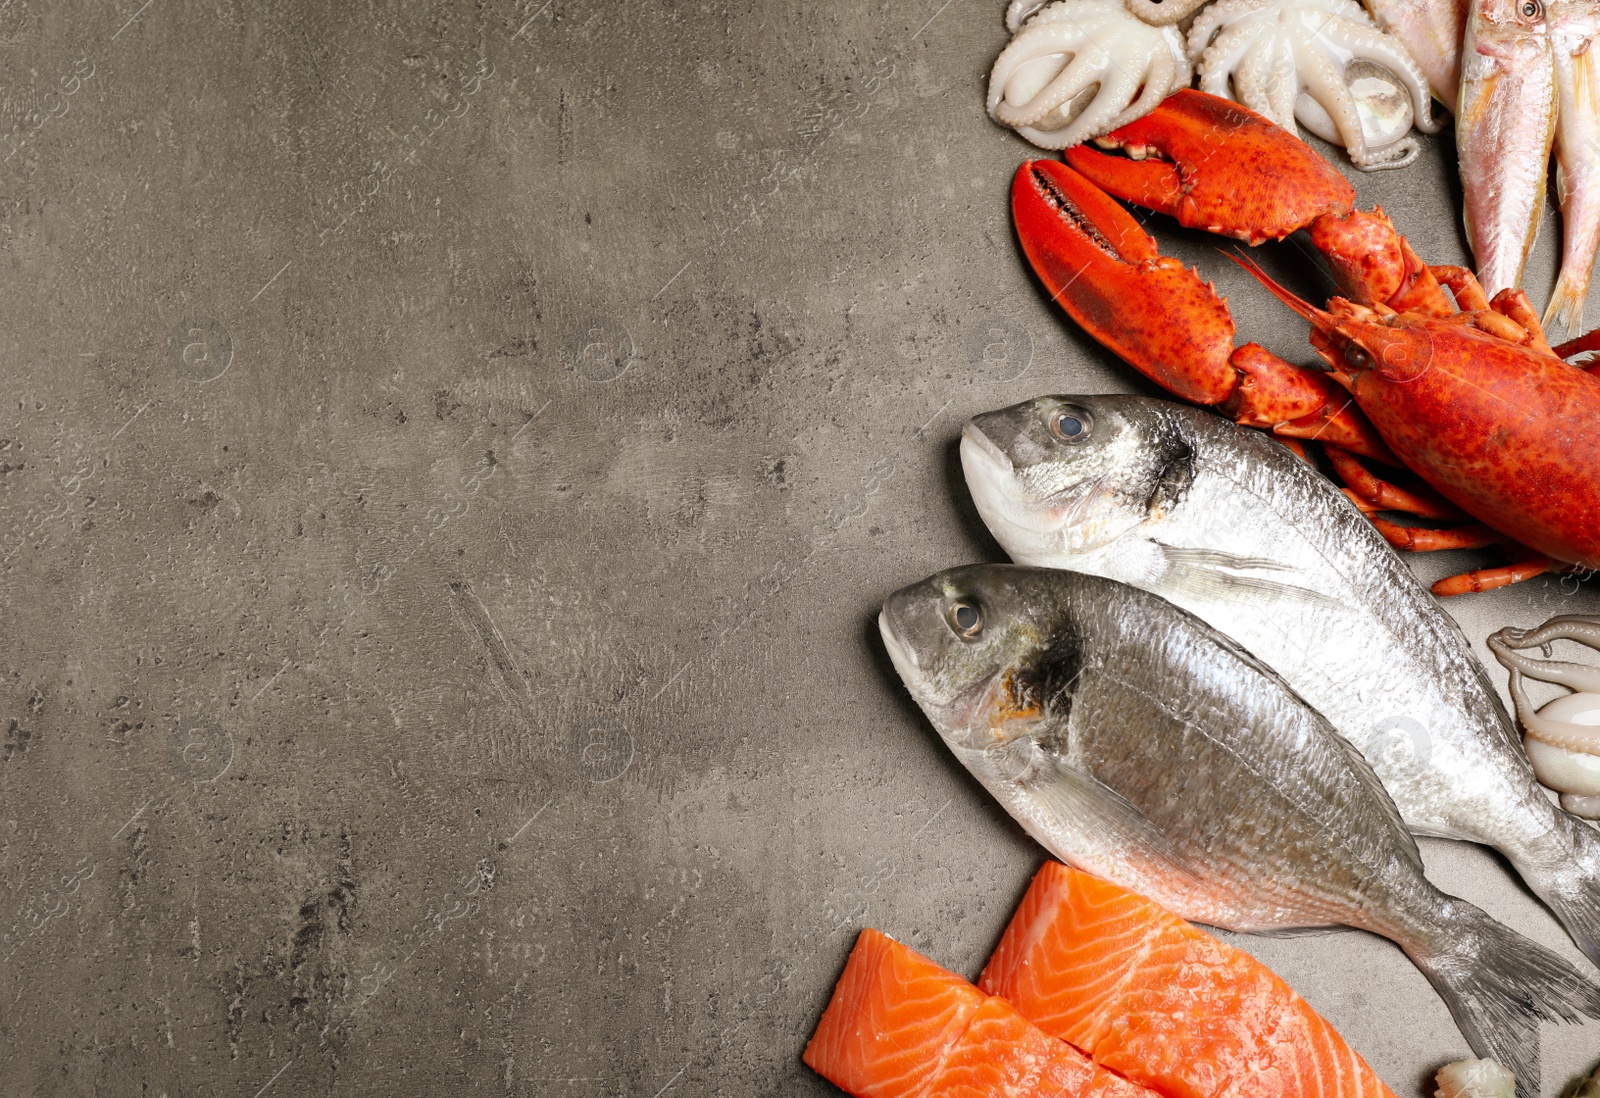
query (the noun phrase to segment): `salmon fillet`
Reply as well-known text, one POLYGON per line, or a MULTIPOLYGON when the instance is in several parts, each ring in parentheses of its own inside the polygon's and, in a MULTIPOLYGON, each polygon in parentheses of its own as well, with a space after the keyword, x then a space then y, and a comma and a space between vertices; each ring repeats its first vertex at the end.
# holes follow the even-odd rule
POLYGON ((1039 872, 979 980, 983 991, 1005 998, 1041 1030, 1086 1052, 1097 1063, 1168 1098, 1392 1098, 1393 1094, 1329 1024, 1280 978, 1246 953, 1216 939, 1146 899, 1085 873, 1051 861, 1039 872))
POLYGON ((858 1098, 1157 1098, 1149 1092, 1096 1065, 1077 1049, 1040 1031, 1003 1000, 986 995, 971 984, 876 930, 868 929, 861 934, 803 1058, 818 1073, 858 1098))

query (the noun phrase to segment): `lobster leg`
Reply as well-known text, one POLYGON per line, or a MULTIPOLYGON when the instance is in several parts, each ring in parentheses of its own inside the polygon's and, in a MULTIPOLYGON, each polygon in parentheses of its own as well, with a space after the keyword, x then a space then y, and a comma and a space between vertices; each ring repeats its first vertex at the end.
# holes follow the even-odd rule
POLYGON ((1374 525, 1390 544, 1404 551, 1426 552, 1454 549, 1477 549, 1505 543, 1504 536, 1484 525, 1475 523, 1448 529, 1432 529, 1399 525, 1376 516, 1369 516, 1374 525))
POLYGON ((1490 333, 1545 353, 1553 353, 1545 337, 1542 324, 1523 291, 1519 289, 1503 289, 1490 301, 1473 272, 1463 267, 1450 265, 1435 265, 1431 269, 1438 281, 1450 289, 1462 314, 1471 314, 1474 325, 1490 333), (1510 325, 1504 323, 1500 318, 1511 321, 1510 325))
POLYGON ((1553 355, 1553 351, 1546 338, 1540 318, 1531 305, 1524 291, 1519 288, 1508 288, 1497 293, 1489 305, 1493 310, 1507 317, 1525 330, 1527 337, 1523 342, 1534 350, 1553 355))
POLYGON ((1473 272, 1467 268, 1455 265, 1434 265, 1429 268, 1440 283, 1450 289, 1461 312, 1472 312, 1489 309, 1489 299, 1473 272))
MULTIPOLYGON (((1569 360, 1581 354, 1600 351, 1600 328, 1552 348, 1552 353, 1563 360, 1569 360)), ((1571 363, 1574 367, 1593 374, 1600 374, 1600 355, 1580 362, 1571 363)))
POLYGON ((1219 408, 1241 424, 1270 430, 1281 439, 1288 438, 1322 441, 1389 464, 1399 464, 1351 400, 1321 374, 1296 367, 1252 342, 1236 348, 1228 360, 1238 373, 1237 386, 1219 408))
POLYGON ((1349 453, 1336 446, 1327 446, 1327 455, 1335 470, 1348 487, 1346 491, 1363 511, 1378 510, 1401 511, 1425 518, 1461 520, 1466 517, 1458 508, 1431 491, 1411 491, 1381 480, 1372 474, 1349 453))
POLYGON ((1492 590, 1525 580, 1553 570, 1563 570, 1565 566, 1542 555, 1536 554, 1522 561, 1506 566, 1471 571, 1442 579, 1433 584, 1431 590, 1436 596, 1446 597, 1492 590))

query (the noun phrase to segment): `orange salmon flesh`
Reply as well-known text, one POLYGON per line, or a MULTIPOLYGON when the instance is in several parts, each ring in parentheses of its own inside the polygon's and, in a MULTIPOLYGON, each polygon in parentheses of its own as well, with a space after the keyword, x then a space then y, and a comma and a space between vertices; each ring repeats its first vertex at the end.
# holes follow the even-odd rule
POLYGON ((861 933, 820 1022, 802 1057, 808 1066, 857 1098, 1076 1098, 1157 1098, 1148 1091, 1100 1067, 1077 1049, 1046 1034, 1022 1017, 1011 1004, 993 997, 880 932, 869 928, 861 933))
POLYGON ((1098 1064, 1168 1098, 1395 1098, 1361 1058, 1290 986, 1249 954, 1223 943, 1152 902, 1085 873, 1051 862, 1041 868, 979 980, 982 990, 1006 999, 1045 1033, 1083 1049, 1098 1064))

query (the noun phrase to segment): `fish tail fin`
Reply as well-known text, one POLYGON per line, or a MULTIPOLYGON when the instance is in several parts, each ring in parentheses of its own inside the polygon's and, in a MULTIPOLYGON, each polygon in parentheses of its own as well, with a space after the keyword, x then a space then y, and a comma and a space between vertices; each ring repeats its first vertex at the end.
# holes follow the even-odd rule
POLYGON ((1475 906, 1454 898, 1445 898, 1438 931, 1424 947, 1406 950, 1440 995, 1476 1055, 1497 1060, 1516 1075, 1519 1098, 1536 1098, 1540 1093, 1539 1027, 1542 1021, 1576 1022, 1585 1017, 1600 1017, 1600 990, 1565 960, 1500 923, 1475 906))
POLYGON ((1569 338, 1574 337, 1580 333, 1585 300, 1588 288, 1587 272, 1576 274, 1563 267, 1541 323, 1547 331, 1553 331, 1558 324, 1564 325, 1569 338))
POLYGON ((1566 832, 1571 844, 1554 860, 1542 860, 1538 866, 1513 860, 1515 867, 1529 886, 1548 906, 1578 946, 1591 961, 1600 967, 1600 832, 1565 813, 1552 808, 1552 815, 1558 828, 1566 832))

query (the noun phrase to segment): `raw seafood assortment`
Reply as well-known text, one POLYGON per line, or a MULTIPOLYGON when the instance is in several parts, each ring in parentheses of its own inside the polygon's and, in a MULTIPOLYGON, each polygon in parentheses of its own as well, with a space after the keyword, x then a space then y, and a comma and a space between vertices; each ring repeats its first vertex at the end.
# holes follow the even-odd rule
POLYGON ((1538 1093, 1538 1023, 1600 1016, 1600 990, 1559 957, 1504 927, 1470 904, 1440 892, 1425 878, 1418 849, 1371 768, 1331 725, 1265 664, 1200 620, 1154 595, 1095 575, 1014 565, 974 565, 948 570, 892 595, 879 618, 885 647, 908 690, 957 759, 1032 837, 1056 857, 1154 900, 1182 917, 1237 931, 1259 932, 1341 925, 1367 930, 1393 940, 1433 984, 1474 1050, 1509 1065, 1532 1096, 1538 1093))
POLYGON ((1346 149, 1354 166, 1368 171, 1409 165, 1420 149, 1410 130, 1436 132, 1430 98, 1454 114, 1466 230, 1486 297, 1518 286, 1543 213, 1548 165, 1555 153, 1564 238, 1560 274, 1543 319, 1577 336, 1600 237, 1600 82, 1592 47, 1600 36, 1600 3, 1595 0, 1367 0, 1367 12, 1349 0, 1127 0, 1114 24, 1106 16, 1107 0, 1062 0, 1041 12, 1038 2, 1013 0, 1005 22, 1016 38, 990 76, 990 115, 1041 147, 1055 149, 1098 138, 1153 109, 1152 86, 1164 94, 1188 83, 1188 70, 1171 66, 1153 32, 1188 24, 1186 51, 1200 89, 1238 101, 1293 132, 1298 124, 1346 149), (1060 72, 1070 57, 1084 81, 1095 64, 1106 73, 1103 92, 1079 82, 1076 104, 1040 102, 1037 112, 1015 107, 1041 80, 1016 79, 1017 43, 1031 41, 1020 50, 1032 72, 1060 72), (1054 48, 1031 28, 1043 20, 1082 26, 1076 46, 1054 48), (1140 74, 1147 74, 1145 92, 1135 97, 1140 74), (1082 110, 1091 99, 1101 108, 1091 115, 1082 110))
POLYGON ((1292 130, 1297 120, 1326 140, 1345 145, 1355 166, 1367 170, 1405 166, 1419 151, 1410 129, 1435 132, 1428 78, 1400 40, 1382 30, 1354 0, 1218 0, 1207 7, 1204 0, 1061 0, 1047 6, 1016 0, 1006 10, 1006 25, 1015 36, 990 72, 988 105, 991 117, 1043 148, 1058 149, 1098 137, 1149 112, 1166 94, 1189 84, 1191 62, 1204 90, 1233 97, 1292 130), (1072 71, 1078 76, 1058 83, 1084 99, 1075 105, 1059 91, 1029 104, 1055 73, 1072 71), (1096 69, 1107 74, 1098 93, 1089 84, 1096 69), (1185 43, 1176 28, 1196 12, 1185 43), (1181 62, 1174 67, 1167 54, 1176 45, 1181 62), (1091 114, 1082 108, 1091 98, 1099 109, 1091 114))
POLYGON ((1047 396, 976 417, 965 426, 959 452, 968 490, 986 526, 1013 561, 1104 576, 1151 592, 1198 617, 1254 653, 1268 653, 1273 669, 1369 760, 1413 833, 1484 843, 1500 850, 1591 957, 1600 960, 1600 835, 1552 806, 1516 745, 1515 727, 1463 633, 1349 499, 1304 462, 1268 438, 1199 409, 1136 396, 1047 396))
POLYGON ((1017 170, 1012 189, 1013 216, 1023 249, 1051 296, 1093 336, 1152 379, 1185 399, 1215 406, 1240 422, 1324 444, 1338 473, 1367 496, 1369 507, 1462 523, 1446 530, 1378 521, 1391 542, 1411 550, 1500 546, 1513 563, 1442 580, 1433 589, 1438 595, 1487 590, 1549 571, 1600 567, 1600 442, 1588 425, 1600 419, 1600 377, 1562 361, 1545 340, 1537 317, 1521 290, 1505 290, 1488 301, 1469 270, 1424 264, 1381 211, 1355 211, 1351 188, 1324 160, 1272 122, 1217 97, 1188 90, 1175 93, 1156 111, 1108 135, 1104 142, 1140 155, 1135 160, 1082 146, 1066 150, 1066 162, 1028 161, 1017 170), (1312 345, 1328 365, 1324 371, 1297 368, 1253 343, 1233 348, 1233 322, 1225 304, 1198 275, 1165 256, 1106 191, 1194 226, 1228 234, 1253 244, 1304 228, 1332 267, 1345 293, 1321 311, 1265 284, 1313 325, 1312 345), (1352 454, 1407 468, 1435 492, 1404 492, 1363 468, 1352 454), (1235 154, 1225 164, 1211 152, 1220 142, 1235 154))
MULTIPOLYGON (((1600 351, 1600 331, 1551 348, 1543 324, 1578 329, 1600 234, 1600 77, 1592 68, 1600 0, 1368 0, 1265 0, 1011 0, 1005 20, 1014 37, 990 74, 988 113, 1065 160, 1023 163, 1011 188, 1018 240, 1051 298, 1110 350, 1193 407, 1128 396, 1043 397, 973 418, 962 433, 962 468, 981 517, 1016 564, 950 568, 891 596, 878 623, 899 678, 957 760, 1056 861, 1041 868, 976 987, 878 932, 864 929, 803 1059, 858 1098, 1057 1095, 1091 1098, 1394 1098, 1370 1068, 1282 978, 1184 920, 1251 933, 1346 925, 1389 937, 1429 979, 1477 1056, 1438 1069, 1436 1098, 1532 1098, 1540 1092, 1539 1025, 1600 1017, 1600 987, 1564 960, 1430 884, 1411 833, 1484 842, 1501 850, 1592 959, 1600 963, 1600 836, 1577 817, 1600 818, 1600 667, 1552 658, 1558 639, 1600 648, 1600 618, 1558 617, 1533 630, 1501 629, 1487 643, 1507 670, 1524 743, 1464 635, 1394 551, 1498 546, 1512 562, 1436 582, 1433 596, 1487 590, 1546 572, 1600 569, 1600 380, 1578 356, 1600 351), (1302 230, 1332 268, 1341 293, 1323 307, 1291 295, 1240 252, 1234 258, 1309 325, 1321 367, 1296 366, 1249 342, 1235 348, 1233 318, 1212 287, 1159 250, 1118 199, 1254 245, 1302 230), (1479 270, 1425 264, 1381 211, 1357 211, 1349 183, 1293 136, 1297 125, 1344 147, 1360 169, 1404 167, 1434 129, 1433 98, 1455 114, 1468 234, 1479 270), (1517 285, 1538 224, 1551 151, 1566 234, 1560 277, 1543 322, 1517 285), (1526 679, 1573 691, 1536 707, 1526 679), (1344 488, 1316 471, 1319 452, 1344 488)), ((1600 1068, 1576 1093, 1600 1091, 1600 1068)))

